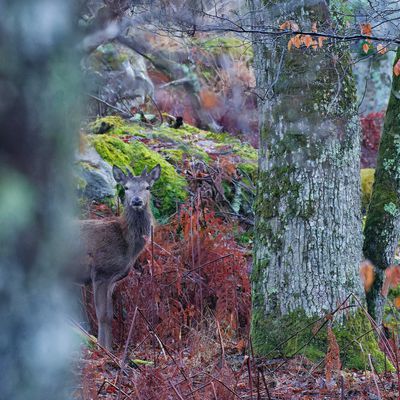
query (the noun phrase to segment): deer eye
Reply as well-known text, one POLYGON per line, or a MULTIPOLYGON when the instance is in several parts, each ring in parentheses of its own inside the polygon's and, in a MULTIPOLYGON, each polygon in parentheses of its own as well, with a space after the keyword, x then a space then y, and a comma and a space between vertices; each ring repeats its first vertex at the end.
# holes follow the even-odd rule
POLYGON ((146 188, 146 190, 150 190, 150 186, 146 186, 145 190, 146 188))
POLYGON ((128 190, 128 186, 125 185, 124 188, 126 190, 128 190))

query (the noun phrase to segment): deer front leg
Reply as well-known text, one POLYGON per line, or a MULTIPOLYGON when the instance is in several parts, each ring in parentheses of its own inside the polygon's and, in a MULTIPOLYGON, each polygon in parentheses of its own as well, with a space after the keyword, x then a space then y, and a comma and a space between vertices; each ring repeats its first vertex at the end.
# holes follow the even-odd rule
POLYGON ((94 281, 93 285, 94 289, 94 299, 95 303, 96 313, 98 324, 98 340, 100 345, 104 347, 111 352, 112 348, 112 331, 113 309, 112 295, 113 291, 115 285, 110 282, 94 281))

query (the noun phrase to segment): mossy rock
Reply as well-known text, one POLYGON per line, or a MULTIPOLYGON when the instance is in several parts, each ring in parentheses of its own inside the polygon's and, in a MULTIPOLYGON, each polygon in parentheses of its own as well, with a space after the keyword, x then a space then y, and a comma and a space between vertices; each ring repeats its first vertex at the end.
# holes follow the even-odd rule
POLYGON ((199 160, 211 166, 215 158, 218 162, 219 153, 224 157, 231 157, 232 163, 237 167, 239 179, 245 184, 241 187, 225 181, 227 190, 226 195, 239 214, 252 215, 252 206, 254 199, 254 184, 257 174, 257 163, 258 153, 255 148, 226 133, 213 133, 185 124, 180 129, 175 129, 165 124, 158 126, 150 126, 124 119, 118 116, 109 116, 98 119, 90 124, 86 130, 93 135, 87 135, 101 157, 111 165, 116 165, 122 168, 128 168, 134 173, 138 174, 144 166, 152 167, 158 163, 163 167, 162 180, 155 187, 154 193, 162 203, 158 217, 166 216, 176 210, 176 203, 183 202, 187 195, 185 179, 178 174, 174 167, 178 169, 186 167, 185 161, 199 160), (103 132, 104 127, 108 128, 103 132))
POLYGON ((361 197, 362 209, 364 213, 365 213, 368 207, 371 197, 374 180, 374 178, 375 170, 371 168, 367 168, 365 169, 361 169, 361 181, 362 199, 361 197))
POLYGON ((115 165, 123 169, 128 169, 136 175, 139 175, 146 166, 149 170, 159 163, 162 169, 161 177, 154 186, 154 194, 156 198, 160 199, 161 203, 158 216, 162 217, 172 214, 176 209, 176 204, 184 201, 187 197, 186 184, 186 180, 176 172, 175 168, 169 163, 158 153, 150 149, 140 142, 136 140, 128 144, 117 137, 106 135, 100 136, 93 136, 91 140, 95 148, 102 158, 111 165, 115 165))

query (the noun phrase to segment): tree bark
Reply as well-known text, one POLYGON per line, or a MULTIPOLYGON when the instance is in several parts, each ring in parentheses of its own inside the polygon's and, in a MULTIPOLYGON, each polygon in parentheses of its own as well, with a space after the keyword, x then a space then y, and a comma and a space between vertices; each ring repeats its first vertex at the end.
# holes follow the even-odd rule
MULTIPOLYGON (((259 92, 260 135, 259 173, 256 204, 256 223, 254 267, 252 275, 253 289, 253 310, 252 333, 255 350, 259 353, 291 356, 296 351, 292 341, 279 344, 314 318, 333 311, 352 293, 361 300, 365 299, 358 272, 362 247, 359 164, 360 160, 360 133, 356 106, 356 95, 348 49, 345 45, 337 43, 317 49, 301 47, 288 50, 287 36, 273 40, 254 35, 254 64, 259 92)), ((317 22, 317 26, 338 24, 335 10, 330 9, 326 1, 291 1, 265 1, 263 12, 254 13, 253 24, 278 27, 285 21, 294 20, 304 29, 311 30, 312 22, 317 22)), ((321 343, 305 345, 304 353, 311 357, 322 356, 321 343)), ((350 324, 342 314, 334 322, 339 337, 350 324)), ((361 367, 354 358, 346 361, 348 365, 361 367)), ((312 335, 310 327, 304 337, 305 344, 312 335)), ((252 1, 254 11, 260 5, 252 1)), ((350 334, 358 335, 355 328, 350 334)))
MULTIPOLYGON (((381 293, 385 269, 393 263, 396 248, 400 238, 400 76, 393 75, 392 88, 379 149, 375 178, 370 203, 368 208, 364 236, 364 256, 375 265, 375 280, 371 289, 367 294, 368 312, 375 318, 378 323, 382 322, 383 307, 385 300, 381 293)), ((395 58, 395 64, 400 58, 400 48, 395 58)))
POLYGON ((71 344, 71 328, 66 324, 70 298, 59 276, 62 269, 67 268, 74 244, 71 238, 75 236, 71 229, 73 196, 72 175, 73 153, 78 130, 79 112, 78 90, 79 84, 79 61, 76 56, 76 30, 73 24, 75 16, 68 2, 61 0, 46 1, 17 0, 0 2, 0 107, 1 138, 0 155, 0 301, 0 387, 2 398, 20 400, 28 398, 34 400, 71 398, 68 394, 71 344))

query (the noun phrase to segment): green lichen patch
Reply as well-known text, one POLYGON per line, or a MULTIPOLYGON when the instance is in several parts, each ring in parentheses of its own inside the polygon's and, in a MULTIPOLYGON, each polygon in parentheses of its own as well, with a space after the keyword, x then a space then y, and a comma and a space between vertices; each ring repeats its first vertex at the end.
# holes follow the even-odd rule
POLYGON ((154 187, 154 195, 161 200, 161 204, 159 211, 159 216, 169 215, 175 211, 177 203, 183 202, 187 196, 185 179, 177 173, 174 167, 170 164, 158 153, 150 149, 138 140, 128 144, 118 138, 106 135, 92 137, 92 143, 101 157, 111 165, 115 165, 123 169, 128 169, 136 175, 140 174, 144 167, 150 169, 160 163, 162 170, 160 179, 156 183, 154 187))
MULTIPOLYGON (((321 319, 307 316, 303 310, 296 311, 284 316, 269 316, 261 315, 260 310, 256 309, 253 313, 252 328, 252 337, 254 350, 257 354, 270 357, 292 357, 300 353, 313 361, 318 362, 324 359, 328 348, 327 327, 331 320, 321 319)), ((366 370, 370 369, 368 358, 370 353, 375 370, 382 373, 385 369, 393 371, 393 368, 380 350, 375 336, 371 329, 371 326, 365 313, 360 309, 354 313, 333 319, 333 331, 336 337, 340 350, 340 356, 343 367, 350 369, 366 370)))
POLYGON ((364 168, 366 169, 361 169, 361 181, 362 199, 361 197, 362 209, 364 213, 367 209, 371 198, 373 184, 374 182, 374 178, 375 170, 371 168, 364 168))

